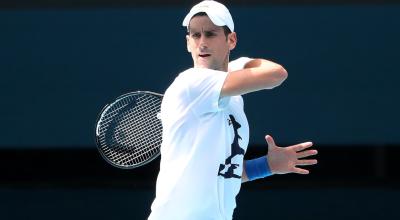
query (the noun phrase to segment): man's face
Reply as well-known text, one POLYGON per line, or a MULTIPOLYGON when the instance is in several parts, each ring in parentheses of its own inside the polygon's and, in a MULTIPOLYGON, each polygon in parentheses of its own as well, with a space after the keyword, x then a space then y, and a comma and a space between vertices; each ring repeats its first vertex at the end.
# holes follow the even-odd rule
POLYGON ((189 33, 186 37, 187 41, 187 50, 191 53, 194 63, 194 67, 211 69, 223 71, 227 71, 230 50, 234 49, 237 41, 236 37, 236 33, 230 33, 226 38, 223 27, 217 26, 212 23, 208 16, 196 16, 191 19, 189 26, 189 33))

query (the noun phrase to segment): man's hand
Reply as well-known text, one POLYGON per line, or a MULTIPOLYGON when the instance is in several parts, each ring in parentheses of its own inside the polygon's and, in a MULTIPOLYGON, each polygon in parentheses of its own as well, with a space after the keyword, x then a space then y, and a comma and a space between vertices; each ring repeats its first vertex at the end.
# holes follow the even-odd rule
POLYGON ((286 147, 278 147, 271 136, 267 135, 265 138, 268 144, 268 153, 267 158, 269 166, 271 170, 272 174, 283 174, 292 173, 305 174, 309 174, 309 171, 305 169, 299 168, 296 166, 311 165, 317 164, 317 159, 301 159, 303 158, 318 154, 317 150, 305 150, 309 148, 314 144, 311 142, 306 142, 286 147))

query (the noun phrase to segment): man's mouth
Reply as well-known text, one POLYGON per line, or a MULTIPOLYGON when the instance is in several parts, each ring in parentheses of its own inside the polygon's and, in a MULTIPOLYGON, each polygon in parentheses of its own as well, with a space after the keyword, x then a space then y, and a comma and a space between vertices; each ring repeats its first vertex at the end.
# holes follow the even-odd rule
POLYGON ((199 54, 199 56, 203 58, 211 56, 211 54, 199 54))

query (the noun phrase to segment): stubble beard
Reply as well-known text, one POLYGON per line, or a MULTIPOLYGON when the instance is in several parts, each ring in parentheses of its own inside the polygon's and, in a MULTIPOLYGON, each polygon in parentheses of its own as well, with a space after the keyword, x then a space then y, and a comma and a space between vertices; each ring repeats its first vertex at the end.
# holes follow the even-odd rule
POLYGON ((200 62, 197 62, 197 66, 196 64, 195 67, 205 68, 215 70, 221 71, 228 72, 228 67, 230 52, 230 50, 229 49, 227 53, 224 58, 224 59, 221 63, 216 60, 212 59, 207 62, 200 64, 200 62))

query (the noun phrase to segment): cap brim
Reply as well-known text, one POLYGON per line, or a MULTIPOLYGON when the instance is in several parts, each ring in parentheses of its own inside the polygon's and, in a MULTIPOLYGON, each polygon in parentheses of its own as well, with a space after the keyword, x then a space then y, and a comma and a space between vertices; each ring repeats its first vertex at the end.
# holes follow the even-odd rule
POLYGON ((194 15, 198 13, 203 12, 207 14, 207 15, 213 23, 214 24, 218 26, 224 26, 226 25, 223 20, 222 20, 217 16, 216 16, 209 12, 202 10, 195 10, 191 11, 187 14, 182 23, 182 26, 184 26, 188 27, 191 20, 194 15))

